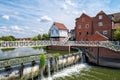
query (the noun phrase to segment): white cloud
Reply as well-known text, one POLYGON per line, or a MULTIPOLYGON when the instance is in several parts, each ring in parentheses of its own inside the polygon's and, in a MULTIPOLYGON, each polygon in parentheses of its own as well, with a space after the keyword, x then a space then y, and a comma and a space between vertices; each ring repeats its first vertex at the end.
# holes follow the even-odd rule
POLYGON ((19 31, 23 31, 24 29, 16 25, 9 27, 13 30, 19 31))
POLYGON ((82 14, 78 11, 73 11, 72 13, 75 15, 79 15, 82 14))
POLYGON ((71 6, 75 6, 75 3, 71 2, 71 0, 65 0, 65 3, 71 6))
POLYGON ((62 4, 61 7, 61 9, 67 10, 68 8, 69 7, 65 4, 62 4))
POLYGON ((11 18, 7 15, 3 15, 2 18, 6 20, 9 20, 11 18))
POLYGON ((44 16, 42 16, 40 20, 42 22, 51 22, 52 20, 53 19, 46 15, 44 16))

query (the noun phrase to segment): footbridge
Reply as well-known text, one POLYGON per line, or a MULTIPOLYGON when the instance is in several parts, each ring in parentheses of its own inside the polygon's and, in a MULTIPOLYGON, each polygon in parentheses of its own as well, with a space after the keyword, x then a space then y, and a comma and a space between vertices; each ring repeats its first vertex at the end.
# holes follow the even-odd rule
POLYGON ((46 46, 52 45, 67 46, 80 46, 83 47, 81 46, 86 47, 103 47, 111 49, 115 51, 120 51, 120 42, 118 41, 69 41, 65 42, 61 41, 63 42, 57 41, 1 41, 0 44, 0 49, 8 48, 12 48, 27 47, 31 47, 46 46))

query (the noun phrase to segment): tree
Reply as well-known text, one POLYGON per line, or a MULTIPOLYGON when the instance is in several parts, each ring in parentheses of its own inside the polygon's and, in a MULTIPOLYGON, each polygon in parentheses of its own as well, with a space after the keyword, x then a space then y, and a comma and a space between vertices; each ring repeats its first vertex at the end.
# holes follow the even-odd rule
POLYGON ((37 35, 36 37, 35 35, 32 39, 33 41, 37 41, 38 39, 37 35))
POLYGON ((114 39, 118 41, 120 41, 120 26, 119 26, 114 33, 114 39))
POLYGON ((42 39, 42 35, 38 34, 40 35, 37 36, 39 41, 40 40, 42 39))
POLYGON ((15 37, 13 36, 2 36, 0 39, 4 41, 15 41, 15 37))
POLYGON ((43 34, 42 36, 42 40, 49 40, 50 38, 51 37, 47 34, 43 34))
POLYGON ((47 34, 40 35, 40 34, 36 36, 34 36, 32 40, 34 41, 41 40, 50 40, 50 36, 47 34))

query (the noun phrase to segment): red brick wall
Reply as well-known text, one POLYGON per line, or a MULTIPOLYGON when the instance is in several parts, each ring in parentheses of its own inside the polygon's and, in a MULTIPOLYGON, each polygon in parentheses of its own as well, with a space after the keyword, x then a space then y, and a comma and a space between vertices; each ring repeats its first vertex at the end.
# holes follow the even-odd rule
POLYGON ((103 12, 102 13, 98 13, 93 19, 93 32, 95 33, 97 31, 101 33, 102 34, 103 34, 103 30, 107 30, 108 33, 106 33, 108 34, 104 36, 108 37, 111 41, 112 34, 111 29, 112 31, 112 23, 108 16, 103 12), (98 26, 98 22, 102 22, 103 24, 103 26, 98 26), (102 19, 99 19, 99 15, 102 15, 102 19))
POLYGON ((78 41, 82 40, 86 41, 89 35, 90 37, 92 33, 92 18, 87 15, 83 13, 76 21, 76 25, 75 29, 76 39, 78 41), (90 27, 86 28, 86 24, 90 25, 88 26, 90 27), (84 22, 82 22, 82 18, 84 18, 84 22), (79 25, 81 25, 81 28, 79 30, 79 25), (85 34, 88 32, 88 35, 85 34), (79 32, 81 32, 81 36, 80 33, 79 32))
POLYGON ((64 46, 54 45, 50 45, 52 46, 47 46, 47 49, 50 50, 60 50, 65 51, 69 51, 70 47, 68 46, 64 46))
POLYGON ((111 50, 107 48, 100 48, 99 52, 99 54, 100 52, 99 57, 110 58, 120 59, 120 52, 118 52, 111 50))

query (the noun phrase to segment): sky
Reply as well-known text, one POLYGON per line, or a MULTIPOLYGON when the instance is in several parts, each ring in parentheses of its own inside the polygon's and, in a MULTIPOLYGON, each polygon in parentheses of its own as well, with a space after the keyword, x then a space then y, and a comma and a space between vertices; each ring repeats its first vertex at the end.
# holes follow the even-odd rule
POLYGON ((31 37, 35 36, 39 34, 48 33, 50 27, 52 26, 53 22, 58 22, 62 23, 69 29, 74 29, 75 25, 75 19, 79 17, 83 13, 85 13, 90 16, 93 17, 102 10, 107 14, 115 13, 120 12, 120 4, 119 6, 120 0, 0 0, 0 36, 5 36, 12 35, 16 37, 17 38, 22 38, 31 37))

